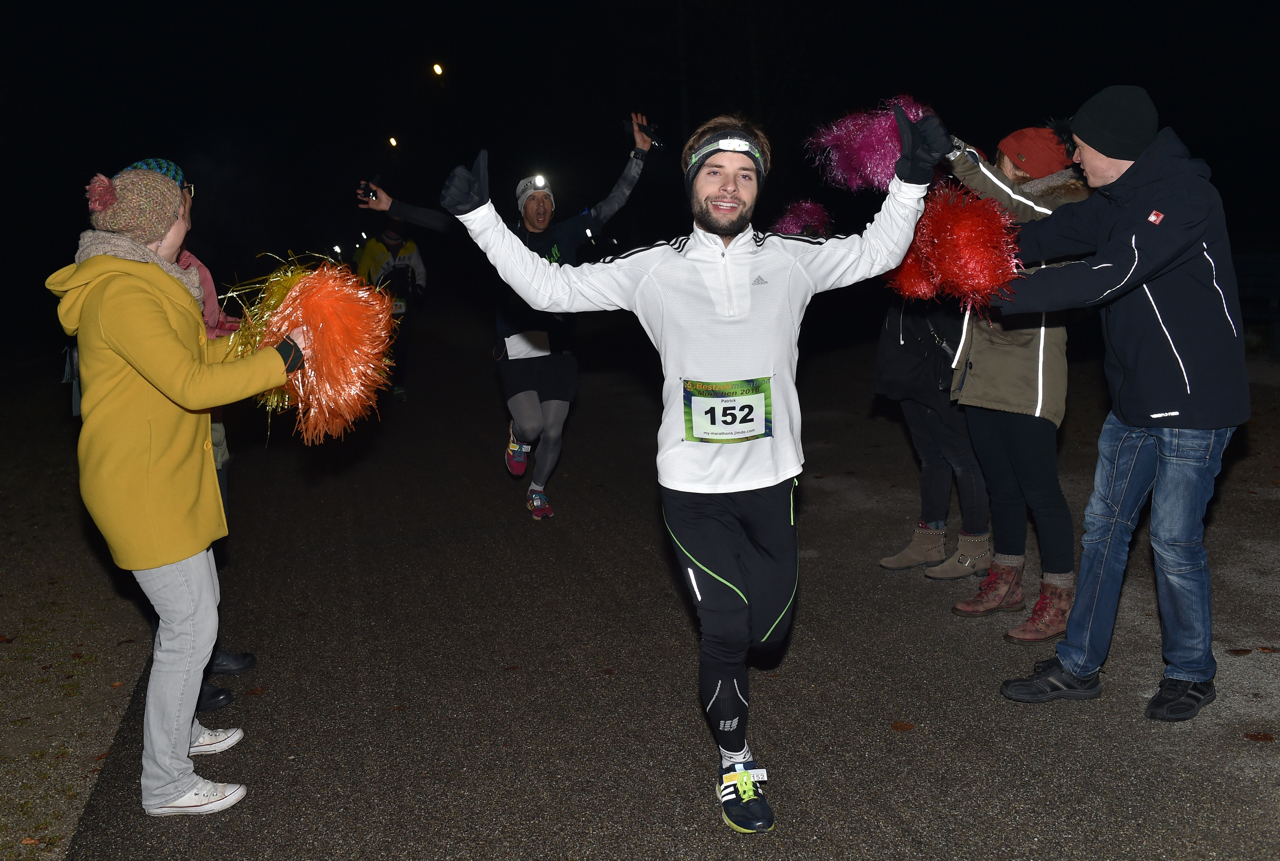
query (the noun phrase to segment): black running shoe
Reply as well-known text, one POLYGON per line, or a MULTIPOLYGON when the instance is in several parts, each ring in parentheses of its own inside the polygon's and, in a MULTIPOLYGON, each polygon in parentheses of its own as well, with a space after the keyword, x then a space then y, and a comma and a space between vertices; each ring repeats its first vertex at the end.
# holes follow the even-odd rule
POLYGON ((759 785, 768 779, 766 770, 758 767, 752 759, 745 763, 732 765, 721 769, 717 788, 722 806, 723 819, 728 826, 740 833, 770 832, 774 826, 774 815, 759 785))
POLYGON ((1036 663, 1032 675, 1025 678, 1006 680, 1001 687, 1001 692, 1005 697, 1019 702, 1042 703, 1061 698, 1074 699, 1092 699, 1100 696, 1101 686, 1097 672, 1085 677, 1078 677, 1066 672, 1058 658, 1036 663))
POLYGON ((1214 701, 1216 697, 1213 681, 1194 682, 1166 677, 1161 680, 1158 692, 1149 702, 1145 711, 1145 716, 1152 719, 1171 722, 1189 720, 1195 717, 1202 707, 1214 701))

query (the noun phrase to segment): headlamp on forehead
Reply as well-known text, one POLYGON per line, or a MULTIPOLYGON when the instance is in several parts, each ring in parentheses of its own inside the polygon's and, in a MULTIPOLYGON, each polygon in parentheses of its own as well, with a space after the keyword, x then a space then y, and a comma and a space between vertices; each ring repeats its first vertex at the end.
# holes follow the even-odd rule
POLYGON ((687 192, 692 193, 694 180, 706 162, 714 153, 724 151, 741 153, 749 157, 755 166, 758 186, 762 186, 765 176, 763 156, 758 145, 740 130, 729 130, 716 133, 708 138, 692 155, 685 176, 687 192))
POLYGON ((536 192, 545 192, 550 196, 552 208, 555 208, 554 196, 549 182, 541 175, 534 175, 523 179, 518 183, 516 192, 518 208, 522 213, 526 201, 530 195, 536 192))

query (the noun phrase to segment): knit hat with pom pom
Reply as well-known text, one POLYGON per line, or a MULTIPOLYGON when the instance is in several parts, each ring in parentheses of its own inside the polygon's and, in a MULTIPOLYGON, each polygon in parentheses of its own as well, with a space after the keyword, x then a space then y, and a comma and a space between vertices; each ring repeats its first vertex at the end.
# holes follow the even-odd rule
POLYGON ((173 163, 162 160, 150 160, 173 169, 162 171, 152 166, 141 167, 142 163, 123 170, 110 180, 98 173, 86 187, 92 226, 99 230, 122 234, 144 246, 162 240, 181 214, 182 191, 180 185, 183 174, 173 163))

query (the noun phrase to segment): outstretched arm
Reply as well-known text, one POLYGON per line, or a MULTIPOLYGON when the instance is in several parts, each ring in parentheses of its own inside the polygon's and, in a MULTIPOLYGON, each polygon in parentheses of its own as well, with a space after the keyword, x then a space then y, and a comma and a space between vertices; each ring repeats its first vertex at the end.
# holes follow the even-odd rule
POLYGON ((441 205, 460 219, 476 243, 487 256, 505 282, 533 308, 561 313, 600 310, 630 309, 635 291, 645 275, 628 267, 598 263, 588 267, 566 267, 550 263, 524 245, 502 222, 489 200, 487 160, 487 151, 481 151, 472 168, 456 167, 446 181, 441 194, 441 205))
POLYGON ((602 226, 624 205, 635 186, 642 170, 645 157, 653 145, 652 138, 639 128, 643 125, 648 126, 647 118, 642 114, 632 112, 631 116, 635 147, 632 151, 627 164, 618 180, 608 196, 590 209, 590 215, 602 226))
POLYGON ((1011 299, 993 300, 992 305, 1017 313, 1049 311, 1105 305, 1140 287, 1178 263, 1196 248, 1195 237, 1200 236, 1210 207, 1185 197, 1155 201, 1156 211, 1170 213, 1156 221, 1145 217, 1145 210, 1111 227, 1105 240, 1099 241, 1098 211, 1112 205, 1097 195, 1081 203, 1060 208, 1051 217, 1023 226, 1019 239, 1021 257, 1026 265, 1074 254, 1091 255, 1058 267, 1045 267, 1010 285, 1015 293, 1011 299))
POLYGON ((793 245, 788 247, 806 249, 796 256, 816 291, 828 290, 880 275, 900 264, 913 238, 916 224, 924 208, 923 200, 934 172, 934 166, 951 149, 951 141, 937 116, 927 116, 913 123, 901 107, 893 107, 901 142, 901 156, 895 166, 895 177, 890 183, 887 197, 873 221, 861 235, 838 237, 815 246, 793 245))
POLYGON ((452 228, 452 221, 447 215, 437 210, 408 204, 394 199, 381 187, 371 182, 362 182, 356 191, 359 208, 386 212, 393 217, 400 218, 409 223, 440 232, 445 232, 452 228), (365 197, 365 186, 374 193, 369 197, 365 197))
POLYGON ((1012 214, 1016 222, 1029 222, 1045 218, 1055 210, 1036 196, 1028 194, 1010 180, 999 170, 984 162, 975 149, 957 138, 952 138, 957 147, 948 156, 951 170, 955 177, 982 197, 995 199, 1012 214))

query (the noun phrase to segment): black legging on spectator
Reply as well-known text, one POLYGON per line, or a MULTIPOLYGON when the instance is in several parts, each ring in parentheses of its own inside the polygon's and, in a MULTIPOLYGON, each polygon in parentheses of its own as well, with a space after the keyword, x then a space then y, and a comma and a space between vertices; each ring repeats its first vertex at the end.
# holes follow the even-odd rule
POLYGON ((1035 519, 1043 572, 1060 574, 1074 571, 1074 526, 1069 508, 1058 479, 1056 426, 1046 418, 981 408, 970 405, 966 409, 972 444, 980 462, 990 498, 995 553, 1013 556, 1025 556, 1027 529, 1027 508, 1035 519))
POLYGON ((985 464, 981 468, 970 441, 970 434, 966 422, 965 408, 952 403, 936 409, 911 399, 903 399, 901 405, 921 467, 921 520, 928 524, 946 521, 949 509, 953 474, 958 489, 963 531, 971 535, 982 535, 988 531, 988 489, 984 481, 985 464))

